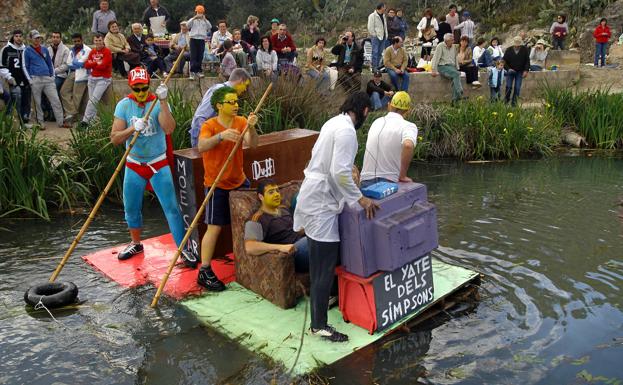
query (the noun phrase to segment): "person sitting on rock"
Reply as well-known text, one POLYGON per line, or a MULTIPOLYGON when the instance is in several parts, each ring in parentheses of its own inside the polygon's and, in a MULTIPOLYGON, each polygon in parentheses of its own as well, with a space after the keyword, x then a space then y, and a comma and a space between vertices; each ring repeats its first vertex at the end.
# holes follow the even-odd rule
POLYGON ((290 210, 281 204, 282 200, 278 185, 271 179, 262 179, 258 185, 257 192, 261 205, 259 209, 245 225, 245 249, 247 254, 257 256, 271 252, 293 253, 296 272, 304 273, 309 271, 309 254, 306 235, 293 231, 293 218, 290 210))
POLYGON ((436 78, 440 73, 442 77, 450 79, 452 82, 452 99, 454 103, 463 98, 463 90, 458 69, 457 60, 457 49, 453 44, 454 40, 453 35, 447 33, 444 37, 444 44, 439 44, 434 53, 432 61, 432 70, 431 75, 436 78))
POLYGON ((539 39, 535 45, 535 46, 531 48, 530 57, 529 55, 530 61, 530 71, 542 71, 545 67, 545 63, 549 50, 546 43, 543 39, 539 39))
POLYGON ((408 62, 408 55, 406 51, 403 47, 403 41, 398 35, 392 39, 392 45, 386 48, 384 52, 383 59, 384 64, 393 86, 396 91, 408 91, 409 85, 409 73, 406 71, 408 62), (399 86, 398 82, 399 77, 401 80, 399 86))

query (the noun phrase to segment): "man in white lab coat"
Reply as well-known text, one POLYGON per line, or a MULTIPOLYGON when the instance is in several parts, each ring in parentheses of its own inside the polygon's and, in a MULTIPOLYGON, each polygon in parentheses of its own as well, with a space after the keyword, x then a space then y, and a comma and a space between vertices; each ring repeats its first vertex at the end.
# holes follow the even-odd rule
POLYGON ((368 218, 372 218, 378 208, 369 198, 363 197, 352 176, 353 163, 358 149, 356 130, 362 126, 371 107, 370 100, 366 92, 357 92, 349 97, 340 108, 340 114, 327 121, 321 129, 320 134, 313 148, 311 159, 305 171, 305 178, 301 186, 294 215, 293 227, 295 231, 305 230, 308 240, 310 262, 309 266, 311 285, 311 334, 319 336, 332 342, 346 342, 349 336, 338 332, 331 326, 327 324, 327 317, 329 297, 334 278, 334 272, 339 257, 340 241, 338 225, 338 217, 345 204, 360 204, 365 210, 368 218))

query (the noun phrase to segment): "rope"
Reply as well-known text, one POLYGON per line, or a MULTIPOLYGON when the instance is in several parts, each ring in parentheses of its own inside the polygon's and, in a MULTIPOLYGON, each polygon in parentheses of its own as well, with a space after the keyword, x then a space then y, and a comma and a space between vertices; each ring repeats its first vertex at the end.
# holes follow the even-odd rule
MULTIPOLYGON (((310 301, 307 301, 304 314, 303 323, 300 341, 295 360, 290 369, 288 372, 288 377, 290 377, 293 370, 298 362, 301 352, 304 340, 306 325, 307 319, 308 309, 310 305, 310 301)), ((303 296, 305 296, 305 289, 301 282, 297 282, 302 289, 303 291, 303 296)))
POLYGON ((36 305, 35 304, 34 310, 36 310, 45 309, 52 319, 61 326, 65 328, 65 325, 64 325, 54 317, 50 310, 42 303, 42 298, 44 297, 41 297, 36 305))

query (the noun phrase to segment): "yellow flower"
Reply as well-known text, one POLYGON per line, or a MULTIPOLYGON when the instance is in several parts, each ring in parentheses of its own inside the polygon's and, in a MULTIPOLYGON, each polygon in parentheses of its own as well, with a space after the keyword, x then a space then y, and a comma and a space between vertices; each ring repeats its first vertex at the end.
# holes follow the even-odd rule
POLYGON ((512 112, 508 112, 510 113, 507 113, 507 117, 509 118, 513 118, 514 116, 514 114, 512 112))
POLYGON ((423 140, 423 137, 422 136, 418 136, 418 140, 421 141, 423 140))
POLYGON ((497 116, 498 114, 498 113, 494 111, 493 113, 492 111, 492 116, 497 116))
POLYGON ((548 103, 545 104, 546 108, 550 108, 552 106, 548 103))
POLYGON ((539 113, 537 113, 536 118, 538 119, 542 118, 542 115, 539 113))
POLYGON ((533 131, 533 127, 528 126, 527 128, 529 132, 530 130, 530 132, 533 131))
POLYGON ((481 95, 476 98, 479 102, 480 101, 484 99, 482 95, 481 95))
POLYGON ((504 133, 508 133, 508 132, 507 128, 504 128, 503 131, 504 133))

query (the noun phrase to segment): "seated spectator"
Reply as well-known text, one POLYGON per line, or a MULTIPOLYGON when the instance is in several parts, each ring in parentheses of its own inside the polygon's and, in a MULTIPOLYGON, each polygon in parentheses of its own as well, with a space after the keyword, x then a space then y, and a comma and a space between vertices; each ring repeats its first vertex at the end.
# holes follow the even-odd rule
POLYGON ((550 32, 552 36, 553 48, 559 50, 564 50, 564 40, 568 34, 569 30, 568 26, 566 22, 566 16, 562 14, 557 16, 556 22, 555 20, 550 28, 550 32))
POLYGON ((259 209, 245 225, 245 251, 250 255, 259 256, 266 253, 273 252, 293 253, 296 273, 304 273, 309 271, 309 255, 306 235, 294 231, 292 214, 289 209, 281 204, 281 197, 278 185, 270 179, 263 179, 258 184, 257 191, 261 204, 259 209))
POLYGON ((145 54, 146 52, 144 63, 150 76, 152 78, 158 69, 164 78, 167 76, 167 72, 166 67, 161 49, 155 43, 153 34, 149 33, 146 37, 145 54))
POLYGON ((499 40, 497 37, 493 37, 490 41, 490 45, 487 49, 491 57, 491 58, 494 62, 503 58, 504 54, 504 50, 502 46, 499 44, 499 40))
POLYGON ((437 38, 438 42, 443 42, 443 36, 447 33, 453 33, 452 28, 452 27, 446 20, 446 15, 441 15, 439 18, 438 28, 437 33, 437 38))
POLYGON ((466 74, 466 84, 472 84, 475 88, 479 88, 481 85, 478 79, 478 68, 474 62, 472 54, 472 50, 469 46, 469 38, 466 36, 462 36, 460 42, 458 49, 457 56, 457 61, 459 65, 459 70, 466 74))
POLYGON ((91 30, 93 34, 99 33, 103 35, 107 34, 109 30, 108 25, 111 21, 116 21, 116 17, 115 12, 109 9, 109 0, 100 0, 99 5, 100 9, 94 12, 93 16, 93 20, 91 30))
POLYGON ((446 34, 444 37, 444 44, 439 44, 434 53, 432 61, 432 70, 431 75, 435 77, 441 74, 441 76, 450 79, 452 82, 452 99, 454 104, 463 98, 463 89, 461 84, 460 75, 457 62, 457 50, 453 43, 454 39, 452 34, 446 34))
POLYGON ((382 73, 378 70, 374 72, 373 77, 367 84, 366 91, 370 98, 373 110, 378 110, 386 107, 394 93, 391 86, 382 80, 382 73))
POLYGON ((535 45, 535 46, 531 48, 530 57, 530 71, 536 72, 541 71, 545 68, 545 61, 547 57, 549 51, 549 47, 547 47, 547 43, 542 39, 539 39, 535 45))
POLYGON ((217 24, 218 30, 213 33, 210 46, 212 53, 216 54, 226 40, 232 40, 233 37, 231 33, 227 30, 228 26, 226 20, 219 20, 217 24))
POLYGON ((431 57, 431 53, 434 42, 437 36, 437 32, 439 28, 437 20, 433 17, 432 8, 428 8, 424 10, 423 16, 418 25, 417 28, 419 32, 419 38, 422 43, 421 57, 426 61, 430 61, 431 57))
POLYGON ((338 57, 336 65, 339 74, 338 81, 347 93, 356 92, 361 90, 361 75, 363 64, 363 49, 360 48, 355 41, 355 36, 352 31, 348 30, 338 39, 338 43, 332 48, 331 53, 338 57))
POLYGON ((279 31, 279 27, 280 23, 279 19, 275 18, 274 17, 271 21, 271 29, 266 32, 265 36, 266 36, 270 38, 274 35, 276 35, 279 31))
POLYGON ((68 75, 61 89, 61 99, 65 114, 65 120, 69 122, 75 121, 87 94, 87 88, 88 74, 87 70, 84 66, 90 52, 91 48, 83 44, 83 39, 81 33, 75 33, 71 36, 73 45, 70 49, 69 55, 67 59, 67 63, 69 70, 68 75))
POLYGON ((409 85, 409 74, 406 70, 408 62, 408 55, 406 51, 403 47, 403 43, 401 38, 398 36, 392 40, 392 45, 386 48, 383 55, 383 62, 384 64, 393 86, 396 91, 408 91, 409 85), (401 81, 399 86, 398 82, 399 77, 401 81))
POLYGON ((271 36, 271 43, 273 48, 277 53, 278 58, 280 63, 285 62, 292 64, 297 56, 296 47, 293 40, 292 36, 287 31, 287 26, 283 23, 279 25, 278 33, 271 36))
POLYGON ((232 52, 239 68, 246 68, 248 64, 249 60, 249 55, 251 55, 251 46, 242 39, 241 30, 239 29, 234 29, 233 31, 232 38, 233 48, 232 52))
POLYGON ((243 41, 247 43, 250 47, 251 54, 254 59, 256 54, 259 48, 261 43, 260 39, 261 35, 259 29, 259 18, 253 15, 249 15, 247 19, 247 23, 243 29, 241 33, 241 37, 243 41))
POLYGON ((505 63, 503 59, 501 59, 495 62, 495 67, 491 67, 489 70, 488 80, 488 84, 490 88, 490 98, 491 102, 496 102, 500 100, 501 94, 501 88, 503 80, 506 74, 505 63))
POLYGON ((201 5, 196 5, 195 10, 196 14, 187 22, 190 52, 190 79, 192 80, 196 77, 203 77, 202 64, 206 45, 205 42, 211 30, 212 26, 205 16, 205 8, 201 5))
POLYGON ((227 81, 232 73, 238 67, 235 59, 233 55, 233 45, 232 41, 228 39, 224 42, 222 46, 223 50, 223 58, 221 62, 220 68, 221 74, 227 81))
POLYGON ((273 50, 271 45, 270 38, 266 36, 261 38, 261 44, 256 56, 257 71, 259 75, 265 77, 274 81, 277 79, 277 68, 278 62, 277 53, 273 50))
POLYGON ((477 41, 477 45, 473 49, 473 60, 477 63, 478 67, 486 68, 494 66, 494 63, 489 52, 485 47, 487 41, 481 37, 477 41))
POLYGON ((317 89, 322 93, 328 92, 330 84, 330 79, 329 74, 326 70, 325 55, 324 48, 326 43, 325 39, 321 37, 316 40, 315 45, 308 50, 307 55, 307 64, 306 62, 307 73, 311 78, 317 80, 317 89))
POLYGON ((131 52, 129 43, 125 36, 120 31, 119 25, 115 20, 108 23, 108 32, 105 37, 104 41, 106 46, 113 53, 113 66, 123 77, 127 77, 127 72, 125 68, 124 62, 126 62, 133 68, 140 65, 140 53, 136 52, 131 52))
POLYGON ((137 23, 133 23, 131 27, 132 33, 127 39, 131 52, 137 54, 140 58, 141 64, 145 61, 147 54, 145 50, 146 42, 146 35, 143 35, 142 31, 143 31, 141 24, 137 23))
MULTIPOLYGON (((170 52, 165 58, 166 70, 170 72, 181 51, 184 47, 188 47, 184 53, 176 70, 177 73, 182 74, 184 73, 184 68, 185 64, 190 58, 190 53, 188 49, 190 42, 189 29, 186 21, 180 22, 180 33, 174 34, 169 44, 170 52)), ((200 40, 200 43, 205 50, 205 42, 200 40)), ((199 62, 203 59, 203 55, 202 55, 199 62)))

